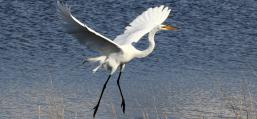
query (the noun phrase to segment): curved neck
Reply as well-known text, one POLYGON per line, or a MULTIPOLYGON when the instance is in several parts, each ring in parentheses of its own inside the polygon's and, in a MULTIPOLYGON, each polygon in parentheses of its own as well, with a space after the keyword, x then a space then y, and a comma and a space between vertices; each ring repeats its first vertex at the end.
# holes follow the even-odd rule
POLYGON ((154 37, 156 33, 158 30, 159 29, 153 29, 153 30, 149 32, 148 37, 149 44, 148 48, 142 51, 140 51, 137 57, 138 58, 142 58, 147 56, 151 53, 153 52, 155 45, 154 37))

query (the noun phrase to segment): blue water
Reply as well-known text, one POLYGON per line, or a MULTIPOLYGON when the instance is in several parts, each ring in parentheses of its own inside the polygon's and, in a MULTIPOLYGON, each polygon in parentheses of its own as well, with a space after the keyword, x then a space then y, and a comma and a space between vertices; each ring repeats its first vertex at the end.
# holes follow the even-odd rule
MULTIPOLYGON (((156 39, 157 45, 155 51, 147 58, 135 60, 127 65, 121 84, 127 105, 126 114, 122 114, 120 107, 121 102, 115 80, 110 81, 98 111, 97 118, 102 119, 109 119, 115 117, 119 119, 141 119, 148 114, 150 118, 164 118, 164 114, 170 119, 189 119, 202 117, 213 118, 232 118, 234 114, 228 106, 228 97, 234 97, 238 100, 246 92, 250 92, 254 101, 257 96, 257 62, 257 0, 249 0, 234 1, 228 0, 201 0, 197 1, 187 0, 162 0, 158 1, 152 0, 141 1, 129 0, 125 1, 121 0, 70 0, 66 2, 72 6, 72 14, 95 30, 111 39, 123 32, 124 28, 138 15, 148 8, 164 4, 172 8, 172 13, 170 18, 166 20, 165 24, 170 24, 179 28, 179 31, 164 31, 157 34, 156 39), (113 107, 116 113, 112 112, 113 107)), ((0 78, 0 119, 38 118, 39 105, 41 119, 51 119, 50 112, 62 114, 64 108, 64 119, 79 118, 92 118, 93 108, 96 103, 107 74, 103 70, 92 75, 91 71, 95 66, 91 64, 80 65, 84 57, 96 54, 88 50, 68 34, 64 33, 59 19, 56 13, 56 1, 30 0, 18 0, 8 1, 0 0, 0 78)), ((138 49, 143 49, 147 47, 147 41, 144 39, 137 44, 138 49)), ((118 78, 114 75, 113 79, 118 78)))

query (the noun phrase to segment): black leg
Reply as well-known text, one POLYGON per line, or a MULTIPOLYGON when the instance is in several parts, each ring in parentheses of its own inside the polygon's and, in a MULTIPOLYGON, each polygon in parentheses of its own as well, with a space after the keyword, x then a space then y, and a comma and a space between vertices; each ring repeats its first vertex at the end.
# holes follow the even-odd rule
POLYGON ((104 91, 109 80, 111 76, 110 74, 106 81, 102 89, 100 97, 97 104, 93 109, 94 109, 93 117, 95 117, 95 115, 98 110, 99 105, 104 91))
POLYGON ((121 90, 119 81, 121 77, 122 71, 122 64, 120 67, 120 72, 118 78, 117 83, 121 96, 122 100, 121 107, 123 111, 124 114, 125 112, 125 102, 122 92, 122 90, 121 90))

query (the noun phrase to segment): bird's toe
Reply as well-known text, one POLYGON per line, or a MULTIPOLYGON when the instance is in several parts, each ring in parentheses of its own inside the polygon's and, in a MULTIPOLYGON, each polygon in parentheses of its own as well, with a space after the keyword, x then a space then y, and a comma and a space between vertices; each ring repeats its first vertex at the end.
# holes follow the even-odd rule
POLYGON ((122 101, 121 106, 123 113, 125 113, 125 103, 126 102, 122 101))

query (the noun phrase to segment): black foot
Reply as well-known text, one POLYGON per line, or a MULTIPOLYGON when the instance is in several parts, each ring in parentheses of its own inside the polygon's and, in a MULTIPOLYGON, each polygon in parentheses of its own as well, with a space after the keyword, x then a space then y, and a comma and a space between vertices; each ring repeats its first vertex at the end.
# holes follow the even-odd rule
POLYGON ((95 118, 95 116, 98 110, 99 104, 98 104, 92 109, 94 109, 93 118, 95 118))
POLYGON ((125 112, 125 100, 123 98, 121 105, 121 107, 124 114, 125 112))

